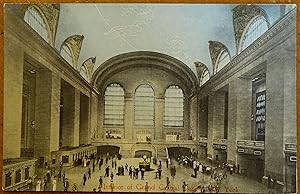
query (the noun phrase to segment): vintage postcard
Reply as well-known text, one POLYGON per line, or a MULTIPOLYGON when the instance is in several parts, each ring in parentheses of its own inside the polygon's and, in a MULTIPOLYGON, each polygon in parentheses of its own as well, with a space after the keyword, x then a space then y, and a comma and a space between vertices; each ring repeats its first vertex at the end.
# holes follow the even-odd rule
POLYGON ((2 190, 9 191, 123 192, 192 193, 296 193, 296 187, 296 43, 296 5, 292 4, 99 4, 4 4, 4 83, 2 190))

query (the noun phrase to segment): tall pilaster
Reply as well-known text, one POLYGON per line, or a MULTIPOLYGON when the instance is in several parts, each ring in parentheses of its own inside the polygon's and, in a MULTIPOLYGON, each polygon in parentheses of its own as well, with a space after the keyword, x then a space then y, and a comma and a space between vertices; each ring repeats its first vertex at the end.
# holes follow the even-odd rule
POLYGON ((21 50, 17 40, 12 36, 8 32, 4 38, 4 45, 5 43, 4 52, 4 78, 3 80, 4 84, 3 101, 4 99, 3 112, 3 158, 13 158, 20 157, 21 143, 21 131, 22 109, 22 96, 23 78, 23 74, 24 52, 21 50))
POLYGON ((133 132, 134 113, 134 109, 133 94, 129 92, 125 94, 125 114, 124 125, 125 127, 124 138, 130 140, 135 140, 136 138, 135 134, 133 132))
POLYGON ((228 96, 228 128, 227 151, 227 159, 228 163, 233 164, 237 164, 237 157, 236 144, 237 140, 251 140, 251 120, 252 88, 252 84, 251 79, 245 79, 239 78, 229 83, 228 96))
POLYGON ((59 137, 60 103, 60 97, 61 79, 57 74, 52 72, 48 70, 38 70, 36 73, 36 114, 35 129, 35 133, 34 154, 36 158, 43 157, 46 159, 50 159, 51 150, 52 151, 58 150, 59 144, 59 137))
POLYGON ((65 83, 63 89, 63 117, 62 138, 62 142, 63 146, 78 146, 79 144, 79 129, 80 109, 80 91, 69 85, 65 83))
POLYGON ((163 124, 164 106, 164 96, 161 94, 155 98, 155 120, 154 125, 155 123, 154 135, 154 139, 159 140, 163 139, 163 124))

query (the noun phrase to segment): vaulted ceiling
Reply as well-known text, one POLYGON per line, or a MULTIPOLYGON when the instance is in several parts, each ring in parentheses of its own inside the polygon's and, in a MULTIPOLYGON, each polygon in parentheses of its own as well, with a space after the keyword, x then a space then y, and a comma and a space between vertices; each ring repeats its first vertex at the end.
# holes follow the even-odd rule
MULTIPOLYGON (((197 4, 61 4, 56 40, 56 48, 59 50, 65 39, 72 35, 84 35, 84 39, 82 45, 78 61, 78 64, 82 64, 86 59, 96 56, 97 60, 93 71, 100 65, 110 58, 119 54, 135 51, 153 51, 167 54, 180 60, 196 72, 194 61, 200 61, 206 65, 212 71, 212 63, 210 57, 208 46, 208 41, 212 40, 222 42, 228 49, 233 57, 236 53, 234 34, 232 18, 232 9, 237 5, 197 4)), ((271 25, 280 15, 280 9, 278 5, 259 5, 267 12, 271 25)))

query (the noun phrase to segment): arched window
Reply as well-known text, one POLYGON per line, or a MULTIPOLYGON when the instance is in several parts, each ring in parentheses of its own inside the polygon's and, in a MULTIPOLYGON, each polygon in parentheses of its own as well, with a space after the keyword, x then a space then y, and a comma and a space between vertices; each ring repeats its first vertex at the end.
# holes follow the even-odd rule
POLYGON ((31 6, 29 6, 25 13, 24 17, 24 21, 32 27, 43 39, 49 43, 50 37, 49 39, 49 35, 46 24, 43 18, 40 13, 35 7, 31 6))
POLYGON ((71 65, 74 66, 71 52, 70 48, 66 45, 64 44, 61 48, 61 49, 60 53, 63 58, 71 65))
POLYGON ((243 37, 242 38, 241 47, 240 51, 244 50, 246 48, 258 38, 266 31, 268 30, 268 23, 264 16, 257 16, 251 21, 250 22, 248 26, 250 27, 246 28, 246 31, 243 37))
POLYGON ((166 90, 165 95, 165 101, 164 120, 164 126, 167 127, 183 127, 184 124, 183 119, 184 101, 184 97, 182 89, 177 86, 171 86, 166 90))
POLYGON ((144 85, 140 85, 136 90, 135 95, 135 101, 134 108, 135 118, 134 116, 135 125, 153 126, 154 124, 154 92, 152 88, 149 85, 145 84, 144 85))
POLYGON ((105 93, 105 102, 104 121, 104 125, 112 125, 123 126, 124 124, 124 108, 125 104, 124 99, 124 91, 122 87, 118 84, 113 83, 115 84, 111 84, 106 88, 105 93))
POLYGON ((88 80, 89 77, 88 76, 86 68, 83 64, 80 70, 80 74, 84 79, 88 80))
POLYGON ((210 77, 209 74, 208 70, 206 68, 202 73, 200 81, 200 86, 201 86, 208 81, 210 77))
POLYGON ((219 71, 226 65, 230 62, 230 56, 228 51, 227 50, 223 50, 219 55, 216 64, 217 62, 216 67, 216 74, 219 71))

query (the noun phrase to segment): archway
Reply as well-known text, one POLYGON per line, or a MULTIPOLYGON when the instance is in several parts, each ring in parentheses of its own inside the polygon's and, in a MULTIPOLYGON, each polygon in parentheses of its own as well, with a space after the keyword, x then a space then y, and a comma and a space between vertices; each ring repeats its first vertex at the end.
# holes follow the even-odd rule
POLYGON ((141 158, 145 155, 146 156, 149 158, 153 157, 152 156, 152 151, 146 150, 139 150, 135 151, 135 156, 133 157, 141 158))
POLYGON ((97 146, 97 154, 100 155, 106 155, 108 153, 112 156, 118 155, 120 150, 120 147, 111 145, 104 145, 102 146, 97 146))
POLYGON ((178 158, 180 156, 190 156, 191 154, 191 150, 190 148, 182 147, 171 147, 169 148, 168 149, 169 157, 172 158, 178 158))

